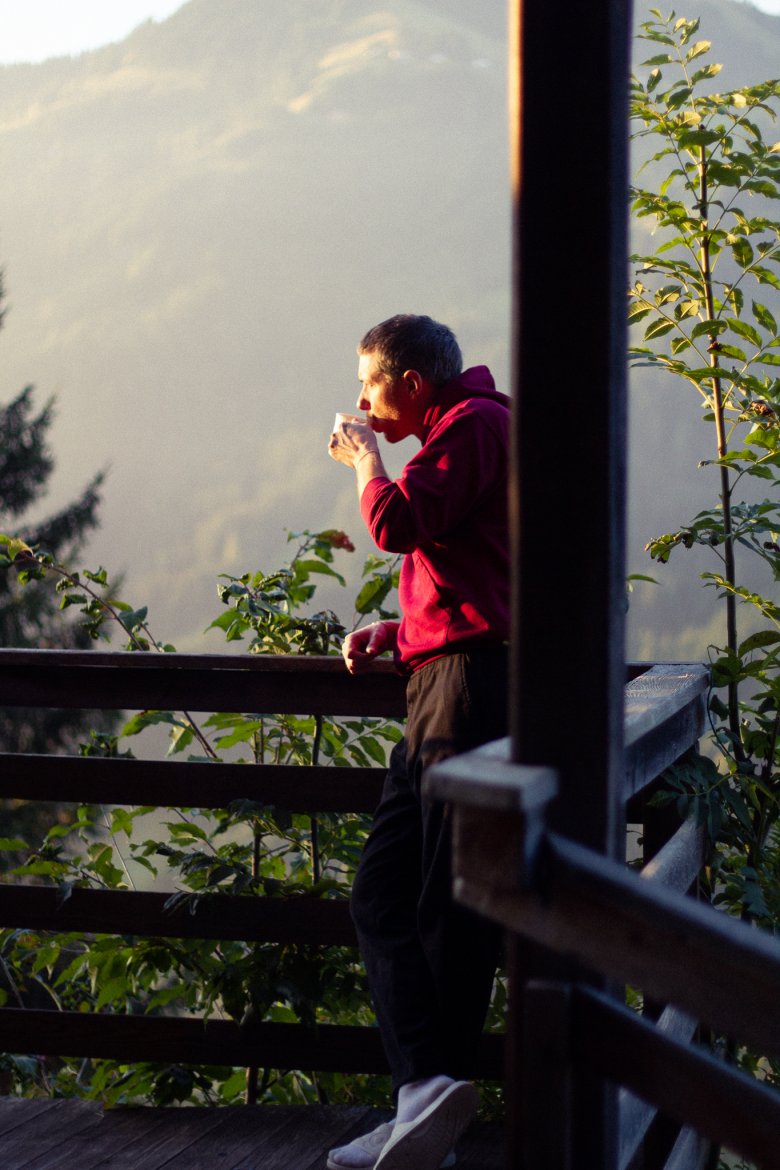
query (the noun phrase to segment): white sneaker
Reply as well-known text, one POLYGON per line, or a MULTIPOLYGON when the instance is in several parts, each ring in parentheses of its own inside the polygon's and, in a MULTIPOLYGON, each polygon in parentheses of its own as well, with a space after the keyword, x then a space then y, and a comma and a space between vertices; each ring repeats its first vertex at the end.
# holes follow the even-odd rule
MULTIPOLYGON (((369 1133, 353 1140, 349 1145, 357 1147, 374 1160, 364 1164, 359 1170, 372 1170, 384 1147, 390 1138, 394 1127, 394 1121, 381 1124, 369 1133)), ((339 1161, 337 1155, 347 1146, 335 1148, 329 1152, 327 1163, 328 1170, 357 1170, 359 1169, 346 1162, 339 1161)), ((454 1151, 450 1151, 440 1163, 441 1170, 451 1167, 456 1164, 456 1157, 454 1151)))
POLYGON ((480 1095, 470 1082, 459 1081, 451 1084, 413 1121, 395 1123, 391 1136, 376 1163, 376 1170, 434 1170, 444 1164, 442 1160, 471 1122, 477 1110, 480 1095))

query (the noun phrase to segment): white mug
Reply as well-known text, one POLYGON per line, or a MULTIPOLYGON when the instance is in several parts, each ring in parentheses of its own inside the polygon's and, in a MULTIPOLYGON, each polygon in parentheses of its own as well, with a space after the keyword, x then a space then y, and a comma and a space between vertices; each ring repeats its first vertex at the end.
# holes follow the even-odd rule
POLYGON ((358 422, 363 421, 357 416, 340 412, 335 414, 335 419, 333 429, 334 434, 342 424, 350 422, 358 422))

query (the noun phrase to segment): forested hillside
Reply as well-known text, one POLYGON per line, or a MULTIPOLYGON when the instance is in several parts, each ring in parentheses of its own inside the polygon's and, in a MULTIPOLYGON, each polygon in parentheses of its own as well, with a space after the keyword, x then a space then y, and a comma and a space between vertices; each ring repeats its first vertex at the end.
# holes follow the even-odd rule
MULTIPOLYGON (((91 541, 88 559, 124 572, 132 601, 148 604, 160 636, 192 649, 215 610, 215 574, 274 565, 284 556, 285 528, 340 526, 357 536, 360 530, 350 478, 326 457, 327 436, 335 409, 351 409, 356 388, 354 344, 368 325, 399 310, 429 312, 454 326, 469 361, 489 363, 502 386, 508 378, 509 224, 506 105, 506 14, 504 0, 397 0, 381 6, 346 0, 190 0, 169 21, 144 25, 125 41, 81 57, 0 69, 0 253, 10 305, 2 342, 3 396, 7 401, 30 381, 59 402, 52 438, 57 464, 48 510, 80 489, 86 468, 108 465, 102 528, 91 541)), ((670 428, 665 405, 670 393, 640 384, 634 395, 631 569, 647 570, 640 547, 674 509, 673 457, 696 446, 696 410, 670 428)), ((734 0, 698 0, 703 32, 726 65, 724 85, 764 79, 780 62, 780 21, 734 0)), ((587 274, 577 268, 576 176, 566 172, 566 136, 587 131, 587 95, 572 94, 572 124, 550 127, 550 182, 572 183, 572 265, 560 295, 571 305, 572 327, 551 359, 549 384, 532 391, 562 398, 588 390, 576 361, 576 301, 588 295, 587 274)), ((643 652, 652 652, 646 629, 695 623, 672 585, 636 597, 631 614, 643 652)), ((565 78, 538 78, 540 85, 565 84, 565 78)))

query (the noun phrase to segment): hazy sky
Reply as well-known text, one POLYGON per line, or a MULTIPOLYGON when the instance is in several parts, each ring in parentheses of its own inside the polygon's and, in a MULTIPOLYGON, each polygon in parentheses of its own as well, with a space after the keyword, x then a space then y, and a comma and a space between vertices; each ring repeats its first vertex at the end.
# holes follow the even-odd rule
POLYGON ((50 57, 74 54, 125 38, 137 26, 149 19, 163 20, 184 5, 185 0, 0 0, 0 63, 40 61, 50 57))
MULTIPOLYGON (((185 0, 0 0, 0 63, 40 61, 48 57, 74 54, 122 39, 140 24, 149 19, 162 20, 184 5, 185 0)), ((780 0, 751 0, 759 9, 780 15, 780 0)))

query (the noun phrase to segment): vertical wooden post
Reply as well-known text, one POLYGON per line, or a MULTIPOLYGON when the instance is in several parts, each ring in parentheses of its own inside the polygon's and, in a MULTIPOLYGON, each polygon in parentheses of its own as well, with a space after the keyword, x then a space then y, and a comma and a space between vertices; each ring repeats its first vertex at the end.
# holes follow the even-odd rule
MULTIPOLYGON (((619 792, 622 770, 625 581, 624 542, 626 412, 627 166, 628 142, 627 114, 631 5, 624 0, 593 0, 573 17, 571 9, 553 0, 510 0, 513 195, 514 199, 513 292, 513 465, 511 495, 514 570, 512 678, 509 718, 514 762, 555 766, 561 777, 561 797, 552 813, 556 829, 609 856, 622 857, 623 829, 619 792)), ((573 1082, 573 1170, 614 1167, 615 1105, 605 1086, 585 1086, 573 1082)), ((518 1128, 513 1138, 512 1166, 535 1170, 520 1153, 531 1117, 527 1100, 511 1104, 518 1128)), ((516 979, 549 976, 517 941, 512 961, 516 979)), ((566 975, 553 966, 556 980, 566 975)))
POLYGON ((529 982, 523 990, 525 1029, 528 1041, 524 1067, 525 1090, 529 1107, 537 1121, 527 1135, 524 1158, 536 1170, 570 1170, 572 1163, 572 1116, 571 1087, 567 1055, 571 1032, 570 1011, 570 988, 553 983, 529 982))

